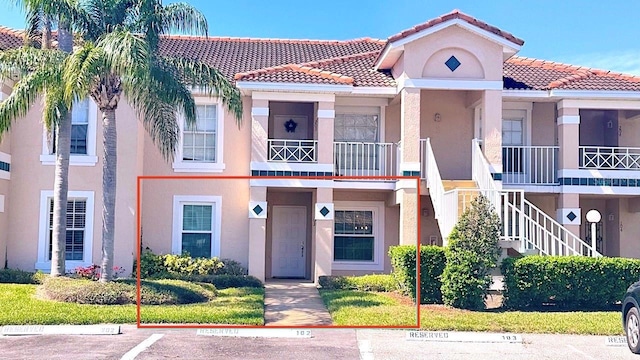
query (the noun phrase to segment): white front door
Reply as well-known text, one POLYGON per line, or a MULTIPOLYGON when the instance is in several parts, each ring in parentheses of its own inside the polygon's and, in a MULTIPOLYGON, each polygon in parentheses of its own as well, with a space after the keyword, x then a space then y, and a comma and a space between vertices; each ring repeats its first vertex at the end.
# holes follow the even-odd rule
POLYGON ((274 206, 272 218, 272 277, 292 277, 305 278, 306 250, 307 229, 306 207, 302 206, 274 206))

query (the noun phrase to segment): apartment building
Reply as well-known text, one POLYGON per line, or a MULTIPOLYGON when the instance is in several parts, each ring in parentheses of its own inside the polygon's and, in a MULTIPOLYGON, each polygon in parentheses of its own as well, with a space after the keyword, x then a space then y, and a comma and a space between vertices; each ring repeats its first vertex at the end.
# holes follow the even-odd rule
MULTIPOLYGON (((195 57, 217 68, 242 91, 244 111, 240 126, 216 99, 194 93, 199 110, 196 128, 181 127, 182 137, 173 163, 164 160, 126 100, 118 108, 118 190, 116 198, 116 264, 130 270, 137 248, 137 176, 165 176, 182 178, 142 180, 141 243, 157 253, 188 252, 195 256, 233 258, 248 267, 250 274, 259 278, 288 277, 315 279, 322 275, 359 274, 391 271, 387 247, 399 244, 446 244, 447 236, 473 196, 486 195, 502 218, 504 253, 640 257, 640 115, 640 77, 517 56, 524 40, 456 10, 382 40, 365 38, 346 41, 301 40, 174 36, 161 38, 163 55, 195 57), (597 224, 595 243, 584 214, 590 209, 598 209, 603 219, 597 224), (211 178, 186 179, 193 175, 211 178)), ((39 103, 0 141, 0 256, 10 268, 49 270, 50 264, 51 202, 54 170, 51 146, 40 120, 41 110, 39 103)), ((74 106, 67 240, 67 268, 95 263, 100 260, 102 152, 101 125, 95 104, 89 99, 74 106)), ((21 46, 21 32, 0 27, 0 50, 21 46)), ((3 99, 11 92, 11 80, 2 87, 3 99)))

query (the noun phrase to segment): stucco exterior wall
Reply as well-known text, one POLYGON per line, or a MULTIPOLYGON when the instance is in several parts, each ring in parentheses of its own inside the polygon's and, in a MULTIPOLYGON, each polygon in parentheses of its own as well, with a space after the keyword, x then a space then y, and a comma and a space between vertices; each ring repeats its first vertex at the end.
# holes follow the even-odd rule
POLYGON ((314 128, 315 118, 314 103, 296 102, 281 102, 271 101, 269 104, 269 125, 268 134, 269 138, 278 139, 314 139, 314 128), (296 116, 306 116, 306 123, 299 121, 295 133, 287 132, 282 124, 275 121, 276 116, 296 116))
POLYGON ((534 102, 533 105, 531 115, 531 145, 548 146, 556 145, 557 130, 555 123, 556 119, 555 108, 555 103, 534 102))
MULTIPOLYGON (((38 248, 40 208, 40 191, 53 189, 54 165, 42 165, 39 159, 42 152, 42 143, 41 104, 37 102, 25 118, 15 122, 12 128, 11 137, 22 141, 14 141, 11 147, 12 156, 11 173, 11 199, 21 199, 21 202, 12 201, 7 236, 8 267, 33 271, 38 256, 38 248)), ((116 114, 118 130, 118 166, 116 204, 115 265, 131 271, 135 236, 135 209, 136 204, 135 189, 138 157, 136 143, 138 128, 137 120, 133 112, 124 99, 120 103, 116 114)), ((69 175, 69 191, 94 191, 94 210, 92 259, 88 262, 100 263, 101 256, 102 166, 101 156, 103 152, 101 115, 97 113, 97 132, 96 153, 99 157, 96 166, 70 166, 69 175)))
POLYGON ((619 139, 618 137, 619 146, 624 147, 640 147, 640 122, 638 118, 630 119, 625 116, 625 112, 619 110, 618 115, 618 122, 620 134, 619 139))
POLYGON ((421 245, 434 245, 443 246, 443 240, 439 228, 437 220, 434 215, 434 211, 431 196, 422 195, 420 204, 421 208, 420 218, 421 236, 421 245), (432 244, 432 239, 436 241, 432 244))
POLYGON ((473 137, 473 110, 465 106, 467 99, 466 91, 452 91, 422 90, 421 94, 420 121, 421 125, 420 130, 421 139, 430 138, 436 161, 443 179, 461 180, 471 178, 471 141, 473 137), (434 121, 435 112, 441 115, 440 121, 434 121))
POLYGON ((0 269, 5 267, 6 253, 8 235, 9 219, 8 217, 9 213, 9 196, 8 198, 10 184, 8 180, 0 180, 0 195, 3 199, 4 204, 0 204, 0 269))
POLYGON ((457 26, 452 26, 412 42, 405 45, 403 71, 409 78, 421 78, 426 76, 436 78, 478 78, 479 65, 485 80, 502 80, 502 47, 478 35, 457 26), (453 72, 443 64, 452 54, 461 62, 461 66, 453 72), (426 64, 431 65, 425 69, 426 64))
POLYGON ((628 258, 640 258, 640 239, 637 234, 640 234, 640 213, 636 212, 629 212, 629 198, 620 198, 619 202, 620 206, 620 212, 619 216, 620 220, 619 226, 620 232, 620 256, 628 258))
POLYGON ((617 111, 604 110, 580 110, 580 145, 585 146, 618 146, 618 118, 617 111))

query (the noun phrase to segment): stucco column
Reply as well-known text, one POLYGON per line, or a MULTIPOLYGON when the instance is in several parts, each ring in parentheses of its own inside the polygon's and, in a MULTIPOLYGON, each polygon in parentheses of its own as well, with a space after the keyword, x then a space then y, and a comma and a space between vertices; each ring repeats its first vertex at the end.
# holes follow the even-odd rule
POLYGON ((401 153, 401 158, 398 160, 400 164, 400 176, 419 176, 420 168, 420 156, 419 152, 420 148, 420 89, 412 88, 404 88, 401 92, 401 101, 400 105, 401 119, 400 125, 401 153))
POLYGON ((332 271, 333 251, 333 230, 334 226, 333 215, 333 188, 317 188, 316 193, 316 200, 314 206, 316 210, 314 215, 315 239, 314 279, 317 284, 320 276, 331 275, 332 271), (326 205, 329 212, 322 212, 327 215, 317 213, 326 205))
POLYGON ((267 187, 250 187, 249 218, 249 245, 248 268, 249 274, 265 282, 266 242, 266 231, 267 205, 266 201, 267 193, 267 187))
POLYGON ((251 135, 252 141, 251 162, 266 162, 267 160, 268 148, 267 150, 268 130, 269 106, 269 101, 267 100, 252 99, 251 118, 251 135))
POLYGON ((557 221, 562 224, 570 231, 577 236, 580 237, 580 228, 582 216, 580 205, 579 194, 575 193, 560 193, 559 197, 557 213, 557 221))
POLYGON ((501 90, 484 90, 482 97, 482 148, 485 156, 491 168, 490 169, 496 180, 501 179, 502 173, 502 94, 501 90))
POLYGON ((418 237, 418 227, 419 221, 417 203, 417 193, 415 186, 412 188, 399 189, 397 195, 400 201, 400 224, 399 245, 416 245, 418 242, 417 235, 418 237))
POLYGON ((317 127, 318 139, 317 151, 318 171, 329 173, 325 175, 333 175, 334 153, 334 121, 335 117, 334 102, 318 102, 317 119, 315 126, 317 127))
MULTIPOLYGON (((579 109, 563 107, 561 101, 558 105, 558 117, 557 121, 558 127, 559 157, 559 170, 575 170, 579 168, 579 128, 580 122, 579 109)), ((572 177, 561 174, 563 171, 560 172, 559 177, 572 177)))

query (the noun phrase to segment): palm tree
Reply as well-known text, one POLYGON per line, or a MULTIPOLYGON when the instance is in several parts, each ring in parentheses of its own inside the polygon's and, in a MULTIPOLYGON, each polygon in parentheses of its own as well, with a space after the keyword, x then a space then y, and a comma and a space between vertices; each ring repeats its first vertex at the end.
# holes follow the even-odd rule
POLYGON ((227 81, 216 69, 194 60, 179 58, 159 57, 158 45, 160 36, 173 30, 203 35, 207 34, 207 21, 200 12, 188 4, 180 3, 163 6, 161 0, 89 0, 83 4, 91 19, 91 25, 86 27, 86 42, 73 52, 64 71, 64 76, 66 87, 65 96, 68 102, 73 99, 89 96, 95 101, 102 114, 104 155, 103 159, 102 264, 101 281, 111 281, 113 267, 117 155, 116 109, 123 93, 136 111, 145 128, 167 161, 173 158, 179 138, 178 113, 183 114, 188 125, 196 122, 196 107, 190 88, 199 88, 210 96, 218 96, 230 112, 234 114, 239 126, 242 116, 240 91, 227 81))
MULTIPOLYGON (((62 97, 53 98, 45 96, 49 101, 58 101, 55 107, 62 110, 53 118, 43 119, 48 131, 55 133, 55 165, 53 207, 53 229, 51 239, 51 276, 61 276, 65 274, 66 219, 68 196, 68 182, 71 135, 72 128, 71 114, 62 97)), ((20 0, 27 16, 27 28, 25 34, 25 44, 33 44, 32 40, 40 31, 42 34, 41 49, 51 49, 51 19, 57 19, 58 29, 58 48, 67 53, 71 53, 73 45, 73 36, 70 30, 70 24, 81 18, 77 10, 75 0, 20 0)), ((59 95, 61 91, 53 91, 59 95)), ((19 103, 23 106, 27 103, 19 103)))

